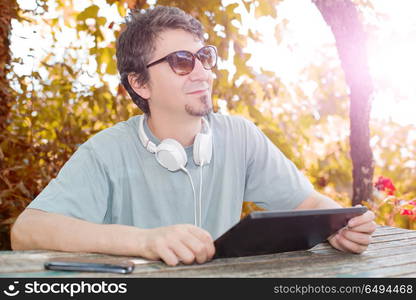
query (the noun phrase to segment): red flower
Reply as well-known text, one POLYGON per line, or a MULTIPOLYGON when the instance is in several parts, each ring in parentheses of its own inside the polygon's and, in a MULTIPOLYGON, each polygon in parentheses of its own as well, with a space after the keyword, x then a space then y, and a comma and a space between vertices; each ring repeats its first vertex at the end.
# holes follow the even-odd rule
POLYGON ((388 194, 389 195, 394 195, 394 193, 396 190, 395 185, 394 187, 392 180, 389 178, 385 178, 387 177, 380 176, 377 181, 374 185, 377 190, 382 191, 388 194))
POLYGON ((408 209, 404 209, 399 213, 402 215, 414 215, 414 212, 412 210, 408 209))

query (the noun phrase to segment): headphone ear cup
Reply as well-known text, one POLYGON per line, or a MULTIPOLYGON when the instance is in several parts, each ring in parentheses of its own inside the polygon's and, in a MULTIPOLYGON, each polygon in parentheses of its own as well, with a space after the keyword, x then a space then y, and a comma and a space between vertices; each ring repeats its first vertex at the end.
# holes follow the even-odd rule
POLYGON ((212 154, 212 139, 210 134, 204 134, 200 133, 195 137, 193 149, 193 154, 194 160, 196 165, 201 165, 202 163, 206 164, 210 163, 211 158, 212 154))
POLYGON ((158 145, 155 152, 156 160, 164 167, 173 172, 185 167, 187 163, 187 157, 186 153, 184 149, 180 143, 173 139, 165 139, 158 145))

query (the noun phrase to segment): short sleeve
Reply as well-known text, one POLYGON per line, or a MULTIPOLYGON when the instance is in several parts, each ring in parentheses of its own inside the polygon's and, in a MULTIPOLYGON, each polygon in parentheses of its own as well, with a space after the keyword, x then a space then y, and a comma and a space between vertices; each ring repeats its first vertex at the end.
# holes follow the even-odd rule
POLYGON ((39 195, 30 203, 28 207, 42 210, 49 212, 58 213, 96 223, 103 223, 106 213, 110 196, 110 181, 105 167, 100 161, 93 150, 87 144, 83 144, 64 165, 55 179, 51 180, 39 195))
POLYGON ((309 196, 311 195, 314 189, 310 182, 297 168, 264 134, 260 129, 251 122, 246 121, 247 127, 247 139, 246 144, 247 153, 246 160, 247 168, 244 201, 251 201, 268 210, 282 210, 295 208, 309 196))

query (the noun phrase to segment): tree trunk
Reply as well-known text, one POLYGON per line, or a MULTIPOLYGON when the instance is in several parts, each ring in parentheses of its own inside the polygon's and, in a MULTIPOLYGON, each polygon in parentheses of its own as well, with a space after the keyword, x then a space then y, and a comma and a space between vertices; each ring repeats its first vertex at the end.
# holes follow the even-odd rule
MULTIPOLYGON (((15 0, 0 0, 0 13, 1 11, 0 20, 0 133, 4 132, 7 125, 6 121, 9 113, 12 101, 11 91, 9 85, 8 81, 6 78, 7 71, 6 68, 10 61, 10 54, 9 47, 10 45, 9 36, 11 28, 11 19, 17 17, 17 4, 15 0)), ((1 152, 0 154, 0 165, 1 163, 1 152)), ((0 144, 1 142, 1 136, 0 138, 0 144)))
MULTIPOLYGON (((9 38, 11 29, 11 18, 17 18, 18 5, 15 0, 0 0, 0 174, 3 178, 5 167, 5 157, 8 157, 8 153, 3 153, 1 146, 5 140, 7 140, 9 135, 6 129, 10 121, 9 117, 12 104, 14 100, 10 86, 6 77, 11 60, 10 51, 10 42, 9 38)), ((9 236, 10 226, 5 219, 9 218, 11 211, 16 208, 7 200, 4 198, 0 200, 0 250, 6 250, 10 249, 10 240, 9 236)), ((0 182, 0 191, 4 191, 8 188, 6 183, 1 177, 0 182)))
POLYGON ((372 197, 372 186, 374 166, 372 151, 369 143, 370 137, 369 122, 371 106, 371 102, 370 98, 373 91, 373 87, 368 65, 366 51, 366 37, 355 6, 350 0, 312 0, 322 15, 325 21, 330 27, 335 37, 337 49, 350 91, 350 139, 351 155, 353 166, 353 194, 352 205, 360 204, 363 201, 369 201, 372 197))

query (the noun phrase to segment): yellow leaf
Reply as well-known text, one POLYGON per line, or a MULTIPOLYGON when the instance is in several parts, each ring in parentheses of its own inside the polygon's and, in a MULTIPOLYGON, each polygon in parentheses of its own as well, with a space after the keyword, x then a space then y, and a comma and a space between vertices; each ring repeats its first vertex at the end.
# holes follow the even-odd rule
POLYGON ((244 201, 243 204, 242 208, 242 212, 240 218, 243 218, 249 214, 254 211, 265 211, 265 209, 257 205, 253 202, 249 201, 244 201))
POLYGON ((118 2, 117 5, 117 9, 121 17, 122 15, 122 17, 126 16, 126 9, 124 5, 124 2, 118 2))
POLYGON ((107 19, 104 17, 98 17, 96 20, 97 24, 100 26, 104 26, 106 23, 107 19))
POLYGON ((96 18, 99 10, 99 7, 96 5, 92 5, 88 7, 77 16, 77 20, 82 21, 84 21, 89 18, 96 18))
POLYGON ((117 73, 117 69, 115 61, 113 60, 114 61, 110 61, 107 65, 106 69, 106 73, 112 75, 116 75, 117 73))
POLYGON ((276 18, 276 9, 274 5, 268 1, 258 1, 259 4, 257 8, 256 6, 255 15, 256 17, 267 16, 271 16, 274 18, 276 18))
POLYGON ((226 8, 226 12, 229 16, 230 15, 234 14, 235 7, 236 8, 240 5, 236 3, 232 3, 234 4, 227 5, 226 8))

